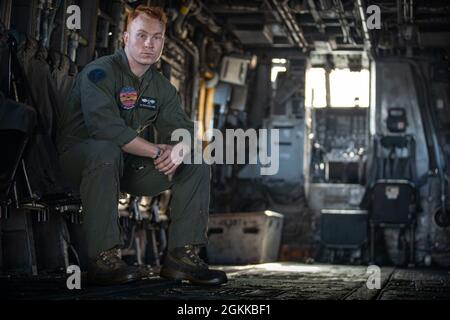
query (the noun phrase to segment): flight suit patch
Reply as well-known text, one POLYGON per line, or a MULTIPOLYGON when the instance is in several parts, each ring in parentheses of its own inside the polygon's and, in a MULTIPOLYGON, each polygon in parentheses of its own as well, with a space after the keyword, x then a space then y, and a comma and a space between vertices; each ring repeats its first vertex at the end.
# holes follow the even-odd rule
POLYGON ((92 69, 88 74, 88 76, 89 80, 95 84, 104 79, 106 75, 104 70, 102 69, 92 69))
POLYGON ((141 98, 138 103, 138 107, 147 109, 155 111, 157 110, 157 106, 156 102, 157 102, 155 98, 147 97, 141 97, 141 98))
POLYGON ((129 110, 135 107, 135 103, 137 99, 138 95, 136 90, 132 87, 123 87, 120 92, 119 94, 119 98, 121 103, 121 107, 126 110, 129 110))

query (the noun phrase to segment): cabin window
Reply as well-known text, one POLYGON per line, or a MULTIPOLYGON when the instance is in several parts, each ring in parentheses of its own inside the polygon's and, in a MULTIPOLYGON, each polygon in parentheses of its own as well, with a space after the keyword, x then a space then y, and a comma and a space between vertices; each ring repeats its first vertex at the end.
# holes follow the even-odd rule
POLYGON ((369 107, 369 81, 370 73, 366 68, 358 72, 351 71, 348 69, 335 69, 330 72, 329 77, 330 86, 329 103, 327 104, 326 72, 324 68, 311 68, 306 71, 305 96, 305 105, 308 107, 321 108, 325 107, 329 104, 330 107, 369 107))

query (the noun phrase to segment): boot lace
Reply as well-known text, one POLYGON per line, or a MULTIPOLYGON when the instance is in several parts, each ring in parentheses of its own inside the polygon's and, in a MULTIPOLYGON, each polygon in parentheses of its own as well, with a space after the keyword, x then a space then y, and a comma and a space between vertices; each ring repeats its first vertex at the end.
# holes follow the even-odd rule
POLYGON ((190 260, 192 261, 199 266, 203 268, 208 268, 208 266, 199 256, 197 250, 199 249, 193 246, 185 246, 186 251, 185 251, 190 260))
POLYGON ((113 266, 119 262, 121 261, 119 249, 112 249, 100 253, 99 255, 101 260, 107 265, 109 266, 113 266))

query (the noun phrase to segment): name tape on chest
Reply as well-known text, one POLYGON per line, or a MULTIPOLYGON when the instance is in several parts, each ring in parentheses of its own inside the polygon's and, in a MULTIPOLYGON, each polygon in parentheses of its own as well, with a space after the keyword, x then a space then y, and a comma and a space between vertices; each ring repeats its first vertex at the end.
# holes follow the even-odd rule
POLYGON ((138 107, 156 111, 157 109, 157 102, 155 98, 147 97, 143 97, 145 96, 141 97, 138 103, 138 107))

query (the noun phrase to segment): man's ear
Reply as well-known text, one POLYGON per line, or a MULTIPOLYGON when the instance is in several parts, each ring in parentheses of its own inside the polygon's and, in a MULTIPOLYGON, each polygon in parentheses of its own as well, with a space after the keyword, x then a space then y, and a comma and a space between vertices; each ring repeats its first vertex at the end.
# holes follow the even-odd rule
POLYGON ((128 42, 129 38, 129 32, 125 31, 123 34, 123 39, 125 47, 126 46, 128 42))

